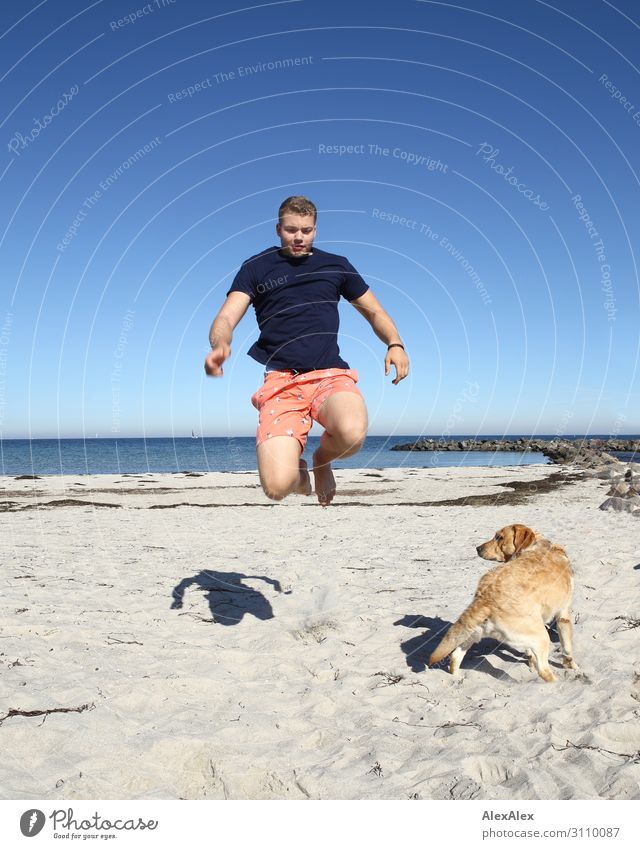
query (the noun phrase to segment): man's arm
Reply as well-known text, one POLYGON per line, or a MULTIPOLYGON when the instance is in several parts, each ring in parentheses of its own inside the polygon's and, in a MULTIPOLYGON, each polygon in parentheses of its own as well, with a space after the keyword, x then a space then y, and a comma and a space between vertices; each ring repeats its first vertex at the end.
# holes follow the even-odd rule
POLYGON ((223 375, 222 363, 230 356, 233 332, 235 328, 245 314, 251 302, 250 296, 242 292, 234 291, 229 293, 223 305, 214 320, 210 328, 209 339, 212 350, 205 359, 205 370, 208 375, 217 377, 223 375))
POLYGON ((391 382, 395 385, 407 376, 409 369, 409 360, 403 347, 398 347, 394 343, 402 344, 398 331, 393 321, 369 289, 361 296, 350 302, 355 308, 369 323, 377 336, 388 346, 394 345, 388 349, 385 359, 385 375, 389 374, 391 364, 396 368, 396 378, 391 382))

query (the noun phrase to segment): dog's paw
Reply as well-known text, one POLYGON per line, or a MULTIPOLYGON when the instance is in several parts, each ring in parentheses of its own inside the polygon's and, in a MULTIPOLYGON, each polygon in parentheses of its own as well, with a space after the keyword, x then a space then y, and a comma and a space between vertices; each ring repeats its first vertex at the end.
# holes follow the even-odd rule
POLYGON ((579 667, 571 657, 564 657, 562 663, 563 663, 563 667, 570 669, 578 669, 579 667))

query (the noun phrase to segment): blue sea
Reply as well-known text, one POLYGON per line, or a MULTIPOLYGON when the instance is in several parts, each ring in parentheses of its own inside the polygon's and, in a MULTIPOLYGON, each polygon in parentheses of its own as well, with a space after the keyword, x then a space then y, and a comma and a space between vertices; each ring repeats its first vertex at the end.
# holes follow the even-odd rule
MULTIPOLYGON (((237 472, 257 469, 254 437, 204 437, 198 438, 39 439, 30 440, 10 439, 0 440, 0 475, 30 475, 150 473, 165 473, 222 471, 237 472)), ((369 436, 358 454, 335 463, 335 468, 357 468, 477 466, 521 465, 548 463, 543 454, 534 452, 406 452, 390 451, 393 445, 414 441, 422 437, 414 435, 369 436)), ((305 457, 309 458, 319 443, 319 437, 309 437, 305 457)), ((477 437, 461 435, 450 439, 501 438, 492 436, 477 437)), ((502 438, 516 439, 517 435, 502 438)), ((539 439, 553 439, 542 435, 539 439)))

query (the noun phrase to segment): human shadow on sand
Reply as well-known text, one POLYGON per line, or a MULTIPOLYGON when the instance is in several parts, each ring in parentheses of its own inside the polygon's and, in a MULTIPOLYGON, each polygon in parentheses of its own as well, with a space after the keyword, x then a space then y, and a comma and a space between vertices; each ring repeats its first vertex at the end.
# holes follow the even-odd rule
MULTIPOLYGON (((413 672, 429 671, 427 664, 430 656, 442 639, 452 623, 437 617, 427 617, 416 614, 407 614, 395 622, 394 625, 421 629, 422 633, 401 643, 401 648, 405 652, 407 664, 413 672)), ((513 680, 506 672, 494 668, 487 659, 487 655, 496 656, 509 663, 526 663, 525 655, 507 645, 486 637, 470 648, 464 658, 461 667, 462 671, 471 668, 501 680, 513 680)), ((447 663, 444 661, 433 669, 436 670, 447 663)))
POLYGON ((215 570, 204 570, 191 577, 184 578, 172 591, 173 601, 170 609, 182 609, 185 590, 192 586, 205 594, 211 613, 211 619, 199 616, 202 620, 222 625, 234 625, 240 622, 246 614, 250 614, 261 620, 272 619, 274 614, 270 603, 259 591, 242 583, 248 580, 261 580, 273 587, 279 593, 283 592, 279 581, 264 576, 248 575, 238 572, 228 572, 215 570))

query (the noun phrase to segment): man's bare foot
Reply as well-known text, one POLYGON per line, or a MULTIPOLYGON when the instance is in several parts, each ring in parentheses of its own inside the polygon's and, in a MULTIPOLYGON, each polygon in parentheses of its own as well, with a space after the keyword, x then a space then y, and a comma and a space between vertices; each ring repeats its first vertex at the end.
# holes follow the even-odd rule
POLYGON ((298 486, 294 490, 295 493, 307 496, 312 493, 312 488, 306 460, 300 459, 299 464, 300 478, 298 486))
POLYGON ((312 470, 314 475, 315 486, 314 488, 321 506, 326 507, 331 503, 336 492, 336 484, 331 465, 327 463, 320 465, 316 468, 316 456, 314 453, 314 465, 312 470))

